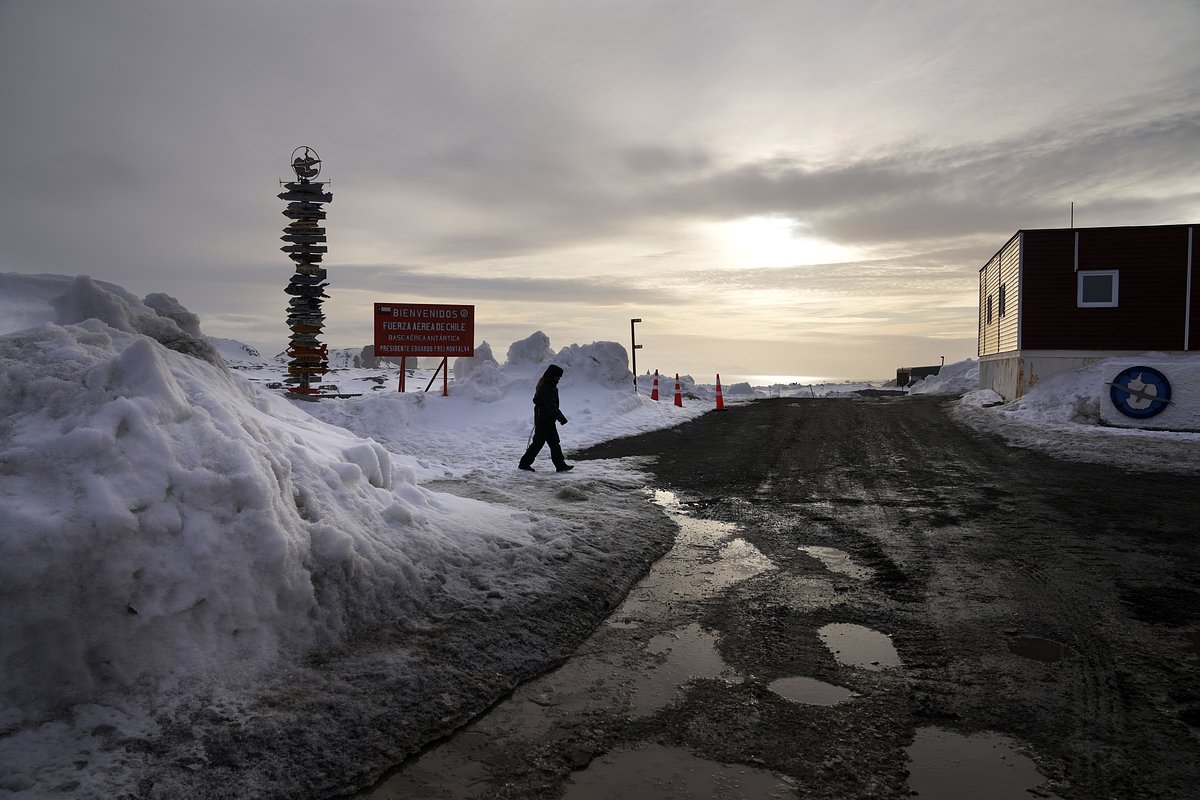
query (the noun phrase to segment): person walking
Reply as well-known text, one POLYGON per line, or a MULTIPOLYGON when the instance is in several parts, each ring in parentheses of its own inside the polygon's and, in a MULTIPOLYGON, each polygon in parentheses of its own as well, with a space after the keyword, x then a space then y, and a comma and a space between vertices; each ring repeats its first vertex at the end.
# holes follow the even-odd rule
POLYGON ((547 367, 537 384, 533 399, 534 409, 534 428, 531 443, 520 460, 518 467, 522 470, 535 472, 532 463, 545 444, 549 443, 551 458, 558 472, 573 470, 573 466, 566 463, 560 444, 556 423, 567 424, 568 420, 560 411, 557 385, 563 373, 563 368, 553 364, 547 367))

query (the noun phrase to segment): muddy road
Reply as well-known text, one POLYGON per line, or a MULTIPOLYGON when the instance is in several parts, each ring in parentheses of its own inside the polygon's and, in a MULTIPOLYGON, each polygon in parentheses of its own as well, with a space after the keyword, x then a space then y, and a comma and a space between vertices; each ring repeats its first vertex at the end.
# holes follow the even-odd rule
POLYGON ((611 442, 574 455, 582 472, 588 458, 640 457, 654 475, 665 525, 679 525, 677 544, 569 662, 527 684, 458 734, 407 763, 364 798, 804 797, 809 798, 1200 798, 1200 494, 1196 476, 1138 473, 1127 468, 1059 461, 982 436, 950 419, 942 398, 767 399, 700 418, 678 428, 611 442))

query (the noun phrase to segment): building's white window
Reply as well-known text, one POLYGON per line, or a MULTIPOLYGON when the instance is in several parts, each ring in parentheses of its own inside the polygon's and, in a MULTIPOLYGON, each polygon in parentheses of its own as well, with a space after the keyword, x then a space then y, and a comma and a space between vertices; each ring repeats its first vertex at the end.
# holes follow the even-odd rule
POLYGON ((1115 269, 1105 271, 1079 271, 1078 276, 1077 307, 1118 307, 1119 272, 1115 269))

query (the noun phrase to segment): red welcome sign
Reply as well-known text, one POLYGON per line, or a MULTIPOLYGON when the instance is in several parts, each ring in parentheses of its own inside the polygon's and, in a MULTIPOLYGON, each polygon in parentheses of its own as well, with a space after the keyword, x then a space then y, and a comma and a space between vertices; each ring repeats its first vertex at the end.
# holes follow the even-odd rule
POLYGON ((471 305, 392 303, 376 302, 374 306, 374 356, 379 357, 407 356, 422 357, 472 357, 474 353, 474 333, 475 307, 471 305))

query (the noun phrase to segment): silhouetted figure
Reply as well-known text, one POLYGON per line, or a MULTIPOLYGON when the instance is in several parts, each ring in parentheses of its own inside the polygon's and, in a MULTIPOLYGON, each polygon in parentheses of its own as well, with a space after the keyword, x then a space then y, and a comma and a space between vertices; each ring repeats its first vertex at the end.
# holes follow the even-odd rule
POLYGON ((568 420, 560 411, 557 384, 563 373, 563 369, 556 365, 550 365, 538 382, 533 399, 534 409, 534 428, 531 443, 519 462, 519 469, 534 472, 532 463, 545 444, 549 443, 551 458, 558 472, 570 471, 574 467, 566 463, 560 444, 556 423, 567 424, 568 420))

